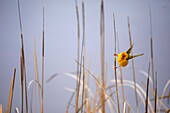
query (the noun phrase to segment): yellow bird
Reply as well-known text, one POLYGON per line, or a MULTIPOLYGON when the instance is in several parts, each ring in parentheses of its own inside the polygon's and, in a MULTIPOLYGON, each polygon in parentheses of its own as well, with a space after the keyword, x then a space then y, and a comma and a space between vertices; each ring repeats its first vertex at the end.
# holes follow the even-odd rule
POLYGON ((129 60, 136 57, 141 56, 145 53, 141 54, 139 54, 131 56, 130 54, 134 44, 132 44, 132 45, 126 52, 122 52, 118 54, 115 54, 113 55, 119 57, 117 58, 118 64, 122 67, 123 67, 127 66, 128 62, 128 60, 129 60))

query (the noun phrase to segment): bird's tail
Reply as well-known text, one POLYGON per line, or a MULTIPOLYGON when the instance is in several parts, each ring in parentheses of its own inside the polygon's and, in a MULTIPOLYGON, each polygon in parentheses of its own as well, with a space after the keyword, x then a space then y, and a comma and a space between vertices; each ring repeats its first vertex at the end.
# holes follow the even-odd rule
POLYGON ((129 60, 130 59, 140 56, 144 55, 144 53, 140 54, 139 54, 131 56, 130 56, 129 60))

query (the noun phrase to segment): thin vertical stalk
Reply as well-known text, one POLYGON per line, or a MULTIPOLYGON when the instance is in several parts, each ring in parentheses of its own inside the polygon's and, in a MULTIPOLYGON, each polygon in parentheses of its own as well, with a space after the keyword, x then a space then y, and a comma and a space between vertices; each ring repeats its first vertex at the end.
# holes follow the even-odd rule
MULTIPOLYGON (((137 91, 136 86, 136 77, 135 70, 134 61, 132 58, 132 62, 133 76, 134 85, 135 91, 134 89, 135 93, 136 101, 137 112, 139 112, 138 103, 138 98, 137 93, 136 89, 137 91)), ((129 35, 130 47, 132 44, 132 39, 131 35, 130 22, 129 17, 127 18, 128 24, 128 29, 129 35)), ((133 55, 133 51, 131 51, 131 55, 133 55)))
MULTIPOLYGON (((78 9, 77 0, 75 0, 76 8, 77 22, 77 40, 78 38, 77 43, 77 60, 79 63, 80 46, 80 29, 79 18, 79 14, 78 9)), ((78 93, 79 91, 78 83, 79 85, 78 81, 79 80, 76 81, 76 108, 75 113, 78 109, 78 104, 79 100, 78 96, 79 97, 78 95, 80 94, 78 93)), ((78 79, 79 76, 80 76, 79 73, 79 64, 77 64, 77 78, 78 79)))
POLYGON ((156 72, 155 85, 155 94, 154 103, 155 101, 154 106, 154 113, 156 113, 157 105, 157 72, 156 72))
POLYGON ((23 81, 24 79, 25 84, 26 85, 22 87, 26 87, 23 89, 25 89, 25 93, 26 103, 26 113, 28 113, 28 102, 27 89, 26 75, 25 59, 24 54, 24 44, 22 30, 22 25, 21 18, 20 7, 19 0, 18 1, 18 10, 19 16, 20 28, 20 32, 21 36, 20 34, 21 38, 21 45, 22 43, 21 52, 21 63, 22 61, 21 69, 22 67, 22 71, 21 75, 22 73, 24 77, 23 81))
POLYGON ((147 84, 146 91, 146 95, 145 106, 146 104, 145 109, 145 113, 148 113, 148 100, 149 88, 149 82, 150 70, 150 64, 149 62, 148 73, 147 84))
POLYGON ((21 113, 23 113, 24 109, 24 81, 23 70, 22 66, 23 68, 22 58, 22 54, 20 57, 20 63, 21 77, 21 113))
POLYGON ((105 50, 104 52, 105 48, 105 37, 104 22, 104 4, 103 0, 101 0, 101 5, 100 20, 100 36, 101 42, 100 40, 101 44, 101 69, 102 83, 102 87, 104 88, 101 88, 101 99, 102 109, 102 113, 105 113, 105 97, 104 93, 105 87, 105 75, 104 77, 105 71, 105 50))
MULTIPOLYGON (((116 84, 116 91, 117 101, 118 109, 118 113, 120 113, 120 109, 119 100, 119 94, 117 81, 117 77, 116 64, 116 56, 114 58, 114 71, 116 84)), ((114 30, 115 44, 115 51, 114 49, 115 53, 116 54, 116 28, 115 17, 113 13, 113 20, 114 26, 114 30)))
POLYGON ((85 90, 84 92, 85 88, 85 71, 84 66, 85 64, 84 59, 84 55, 83 58, 83 82, 82 95, 82 106, 81 113, 83 113, 83 109, 84 99, 84 94, 85 90))
POLYGON ((43 25, 42 38, 42 98, 41 109, 41 113, 44 113, 44 20, 45 22, 44 17, 44 6, 43 9, 43 25))
MULTIPOLYGON (((83 51, 85 47, 85 18, 84 5, 84 0, 82 0, 82 23, 83 31, 82 42, 81 55, 80 59, 81 58, 80 60, 80 64, 82 64, 83 56, 84 51, 83 53, 83 51)), ((82 69, 81 65, 79 68, 80 73, 79 71, 79 79, 77 87, 77 93, 76 106, 76 112, 78 112, 78 109, 77 109, 79 105, 78 106, 79 101, 78 103, 79 99, 79 95, 80 87, 81 73, 81 67, 82 69)))
POLYGON ((155 85, 154 80, 154 65, 153 52, 153 45, 152 32, 152 20, 151 9, 149 5, 149 9, 150 23, 150 44, 151 52, 150 50, 151 54, 151 61, 152 71, 152 75, 153 87, 153 91, 154 89, 154 83, 155 85))
POLYGON ((123 113, 126 113, 126 102, 123 102, 123 113))
MULTIPOLYGON (((125 99, 125 94, 123 81, 123 77, 122 74, 123 76, 122 71, 122 67, 119 68, 120 74, 120 79, 122 88, 122 92, 123 102, 125 102, 126 98, 125 99)), ((120 53, 119 47, 119 43, 118 32, 117 34, 117 41, 118 49, 118 53, 120 53)))

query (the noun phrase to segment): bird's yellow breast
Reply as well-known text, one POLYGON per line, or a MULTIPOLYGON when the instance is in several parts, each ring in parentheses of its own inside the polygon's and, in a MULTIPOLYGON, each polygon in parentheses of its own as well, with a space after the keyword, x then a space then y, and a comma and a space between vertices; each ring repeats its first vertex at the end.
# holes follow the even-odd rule
POLYGON ((125 67, 128 63, 128 59, 127 61, 128 55, 126 52, 120 52, 122 53, 118 54, 118 59, 117 57, 118 63, 119 65, 123 67, 125 67))

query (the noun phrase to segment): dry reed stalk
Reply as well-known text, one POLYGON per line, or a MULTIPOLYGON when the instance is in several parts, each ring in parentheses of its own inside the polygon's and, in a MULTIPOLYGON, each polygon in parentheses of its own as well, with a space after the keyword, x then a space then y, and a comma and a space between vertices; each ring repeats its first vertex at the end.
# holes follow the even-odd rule
MULTIPOLYGON (((157 97, 158 100, 163 99, 169 99, 170 97, 170 95, 168 95, 164 96, 163 97, 161 96, 157 97)), ((150 99, 150 101, 155 101, 155 97, 154 99, 150 99)), ((155 79, 156 81, 156 78, 155 79)), ((155 85, 156 85, 156 84, 155 83, 155 85)))
POLYGON ((26 113, 28 113, 28 101, 27 90, 27 86, 26 73, 25 61, 24 54, 24 45, 22 40, 23 49, 22 47, 22 55, 23 61, 22 59, 23 63, 23 73, 25 80, 24 78, 25 87, 24 85, 25 89, 25 98, 26 102, 25 100, 26 104, 26 113))
POLYGON ((88 98, 87 102, 88 104, 87 103, 88 108, 87 109, 87 113, 91 113, 91 102, 88 98))
MULTIPOLYGON (((123 76, 122 71, 122 67, 119 68, 120 74, 121 85, 122 83, 121 87, 122 85, 122 94, 123 100, 125 103, 126 97, 125 99, 125 94, 123 82, 123 78, 122 74, 123 76)), ((118 49, 118 53, 120 53, 119 47, 119 43, 118 32, 117 34, 117 41, 118 49)))
POLYGON ((102 87, 104 88, 101 88, 101 95, 100 96, 102 108, 102 113, 105 113, 105 100, 104 102, 105 98, 104 92, 105 88, 105 74, 104 76, 105 72, 105 34, 104 25, 105 27, 104 22, 104 4, 103 0, 101 0, 101 4, 100 15, 100 40, 101 46, 100 44, 101 48, 101 74, 102 78, 101 76, 102 80, 102 87))
MULTIPOLYGON (((109 96, 107 98, 106 97, 104 101, 106 102, 111 96, 113 96, 114 93, 115 95, 115 91, 113 92, 111 92, 109 96)), ((97 106, 97 111, 99 111, 99 110, 102 106, 101 104, 100 106, 100 101, 97 106)))
POLYGON ((93 113, 97 113, 96 102, 97 104, 97 99, 99 91, 98 92, 99 88, 98 90, 98 85, 96 81, 95 86, 96 86, 94 99, 93 104, 93 113))
MULTIPOLYGON (((117 103, 118 109, 118 113, 120 113, 120 109, 119 100, 119 94, 117 81, 117 77, 116 64, 116 56, 114 58, 114 71, 116 84, 116 91, 117 103)), ((114 30, 115 44, 115 51, 114 51, 116 55, 116 27, 115 18, 114 14, 113 13, 113 18, 114 30)))
POLYGON ((6 111, 6 113, 11 113, 11 109, 13 96, 14 88, 15 81, 16 71, 16 67, 14 70, 14 75, 12 76, 12 80, 11 81, 9 94, 8 99, 8 105, 6 111))
MULTIPOLYGON (((99 87, 103 89, 104 93, 105 96, 110 98, 109 99, 108 102, 109 100, 109 104, 111 102, 115 107, 115 105, 110 96, 109 97, 106 91, 105 92, 105 87, 104 89, 101 82, 100 84, 100 82, 94 74, 90 72, 87 68, 84 67, 84 68, 94 79, 98 86, 99 87)), ((81 64, 75 60, 81 67, 83 67, 82 64, 81 64)), ((105 100, 104 99, 104 101, 105 101, 105 100)))
MULTIPOLYGON (((34 37, 34 63, 35 75, 35 79, 38 83, 39 84, 40 84, 38 70, 38 64, 36 50, 36 41, 34 37)), ((36 86, 35 84, 34 97, 34 112, 36 113, 36 86)), ((41 100, 40 97, 41 97, 40 94, 41 94, 40 87, 38 87, 39 97, 39 101, 41 100)), ((39 102, 39 103, 40 103, 41 102, 39 102)))
MULTIPOLYGON (((136 102, 137 112, 139 113, 138 100, 138 98, 136 88, 136 77, 135 70, 134 61, 132 58, 132 62, 133 76, 134 85, 135 91, 134 89, 135 93, 136 102)), ((130 22, 129 17, 127 18, 128 24, 128 31, 129 35, 130 47, 132 44, 132 39, 131 35, 130 22)), ((131 55, 133 55, 133 49, 131 52, 131 55)))
POLYGON ((41 107, 41 113, 44 113, 44 37, 45 39, 44 34, 44 24, 45 20, 44 15, 44 6, 43 8, 43 24, 42 37, 42 93, 41 91, 42 96, 41 107))
POLYGON ((150 46, 151 52, 150 50, 151 56, 151 61, 152 71, 152 75, 153 87, 153 91, 154 89, 154 65, 153 52, 153 45, 152 32, 152 20, 151 9, 149 5, 149 10, 150 24, 150 46))
POLYGON ((0 103, 0 113, 2 113, 2 105, 0 103))
POLYGON ((145 106, 146 104, 145 109, 145 113, 148 113, 148 100, 149 88, 149 82, 150 70, 150 64, 149 62, 148 73, 147 84, 146 91, 146 95, 145 106))
MULTIPOLYGON (((80 46, 80 29, 79 18, 79 14, 78 9, 77 0, 75 0, 76 8, 77 24, 77 40, 78 38, 77 43, 77 60, 79 63, 80 46)), ((77 80, 76 82, 76 108, 75 113, 78 109, 78 101, 79 103, 78 94, 79 96, 78 89, 79 91, 78 84, 79 84, 77 80)), ((77 78, 78 80, 79 74, 79 66, 77 63, 77 78)))
POLYGON ((123 113, 126 113, 126 102, 123 102, 123 113))
MULTIPOLYGON (((86 102, 85 100, 78 110, 77 113, 79 113, 79 110, 80 112, 85 104, 86 104, 86 102)), ((86 111, 81 111, 83 112, 84 112, 86 111)))
POLYGON ((130 107, 128 105, 128 113, 130 113, 130 107))
MULTIPOLYGON (((24 85, 20 87, 24 87, 25 90, 25 94, 26 104, 26 113, 28 113, 28 104, 27 89, 26 74, 25 58, 24 55, 24 44, 22 30, 22 25, 21 18, 20 7, 19 0, 18 1, 18 9, 19 17, 20 29, 21 43, 22 47, 21 45, 21 73, 22 71, 21 76, 23 76, 23 80, 22 78, 20 79, 24 81, 21 82, 25 82, 21 84, 24 85)), ((22 94, 24 91, 24 90, 22 90, 22 94)), ((22 113, 23 111, 23 106, 22 108, 22 113)), ((23 103, 23 98, 22 101, 23 103)))
MULTIPOLYGON (((82 94, 82 106, 83 104, 84 103, 84 99, 85 87, 85 71, 84 66, 85 64, 84 59, 84 55, 83 58, 83 83, 82 94)), ((83 106, 82 107, 81 112, 82 113, 83 111, 83 106)))
MULTIPOLYGON (((82 42, 81 55, 80 59, 81 57, 80 62, 82 65, 83 55, 84 52, 83 51, 85 47, 85 18, 84 5, 84 0, 82 0, 82 23, 83 31, 82 42)), ((79 69, 79 73, 80 71, 79 76, 79 81, 77 87, 77 93, 76 106, 76 111, 77 113, 77 109, 79 105, 78 106, 79 101, 78 103, 79 99, 79 95, 80 87, 81 73, 81 68, 82 68, 80 65, 79 69)))
MULTIPOLYGON (((85 82, 87 85, 87 87, 91 87, 89 86, 90 78, 90 74, 86 72, 85 73, 87 76, 85 80, 85 82)), ((88 89, 86 87, 85 92, 85 99, 88 99, 89 97, 88 89)), ((88 108, 87 103, 84 107, 85 111, 88 111, 88 108)), ((89 71, 90 69, 91 62, 89 60, 88 69, 89 71)), ((83 69, 84 69, 84 68, 83 67, 83 69)))
MULTIPOLYGON (((156 113, 157 105, 157 71, 156 73, 155 86, 155 94, 154 103, 155 101, 154 106, 154 113, 156 113)), ((169 98, 170 98, 170 97, 169 96, 169 98)))
POLYGON ((21 55, 20 57, 20 66, 21 70, 20 68, 21 72, 21 113, 25 112, 24 111, 24 81, 23 70, 22 66, 23 68, 22 57, 21 55))

